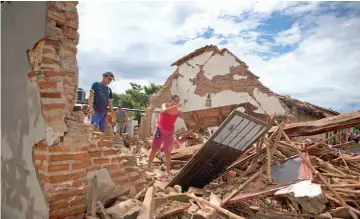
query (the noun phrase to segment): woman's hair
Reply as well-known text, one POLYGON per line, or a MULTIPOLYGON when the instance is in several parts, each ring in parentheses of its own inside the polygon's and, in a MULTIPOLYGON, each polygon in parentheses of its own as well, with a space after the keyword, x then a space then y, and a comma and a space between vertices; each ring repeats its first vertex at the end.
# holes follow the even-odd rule
POLYGON ((181 98, 177 95, 172 95, 170 99, 170 101, 174 100, 176 98, 181 98))

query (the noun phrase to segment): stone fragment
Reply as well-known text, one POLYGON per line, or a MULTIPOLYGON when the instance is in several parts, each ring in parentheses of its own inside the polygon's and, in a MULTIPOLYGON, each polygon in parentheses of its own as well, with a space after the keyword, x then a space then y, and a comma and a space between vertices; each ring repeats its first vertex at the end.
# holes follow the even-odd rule
POLYGON ((182 187, 180 185, 176 185, 172 188, 174 188, 176 192, 181 193, 182 193, 182 187))
POLYGON ((128 199, 128 200, 120 202, 114 205, 114 206, 107 209, 106 208, 106 213, 110 215, 112 219, 136 219, 140 211, 141 205, 142 203, 139 201, 135 199, 128 199))

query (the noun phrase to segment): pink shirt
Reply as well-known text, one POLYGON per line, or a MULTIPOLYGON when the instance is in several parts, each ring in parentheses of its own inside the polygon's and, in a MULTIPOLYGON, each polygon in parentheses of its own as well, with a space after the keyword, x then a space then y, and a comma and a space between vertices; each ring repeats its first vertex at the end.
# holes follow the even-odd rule
POLYGON ((170 114, 162 112, 161 111, 158 123, 160 127, 161 128, 168 131, 174 131, 175 123, 176 119, 178 118, 179 114, 170 114))

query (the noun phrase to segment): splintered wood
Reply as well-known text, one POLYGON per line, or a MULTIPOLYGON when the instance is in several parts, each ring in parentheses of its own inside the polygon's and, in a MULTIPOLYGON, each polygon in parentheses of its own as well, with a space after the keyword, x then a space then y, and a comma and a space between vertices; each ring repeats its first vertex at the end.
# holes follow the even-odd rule
MULTIPOLYGON (((246 218, 351 218, 358 219, 360 211, 360 145, 353 142, 344 142, 340 132, 325 139, 312 140, 292 137, 308 134, 321 133, 331 130, 340 130, 351 125, 360 123, 358 119, 359 111, 312 122, 288 124, 278 121, 274 121, 275 116, 264 122, 260 122, 240 113, 231 113, 227 119, 221 117, 218 122, 225 120, 215 133, 207 137, 207 141, 203 144, 192 144, 173 150, 171 154, 173 164, 185 163, 170 183, 160 181, 155 177, 148 179, 148 183, 132 196, 123 193, 113 204, 125 212, 115 211, 123 218, 139 218, 143 219, 158 218, 206 219, 225 218, 241 219, 246 218), (267 123, 277 124, 267 132, 270 127, 267 123), (335 145, 328 145, 331 141, 335 145)), ((99 201, 94 193, 93 202, 89 204, 88 212, 103 218, 109 217, 113 218, 113 211, 109 211, 112 207, 104 202, 99 201)), ((188 130, 180 139, 189 139, 192 135, 199 139, 203 138, 199 131, 192 133, 188 130)), ((204 116, 197 119, 204 124, 207 122, 204 116)), ((200 112, 191 112, 198 115, 200 112)))

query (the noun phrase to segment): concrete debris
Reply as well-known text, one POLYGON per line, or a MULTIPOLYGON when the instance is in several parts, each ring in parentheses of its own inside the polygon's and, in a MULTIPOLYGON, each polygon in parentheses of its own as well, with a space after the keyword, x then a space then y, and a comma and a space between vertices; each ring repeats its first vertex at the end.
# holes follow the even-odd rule
MULTIPOLYGON (((178 147, 171 152, 172 162, 172 175, 167 175, 163 168, 165 164, 161 152, 154 160, 152 167, 148 167, 148 161, 151 139, 139 140, 137 133, 132 137, 121 136, 127 145, 120 146, 123 159, 138 167, 141 175, 149 184, 144 186, 140 192, 134 194, 134 188, 127 186, 120 190, 109 179, 109 175, 103 171, 97 172, 98 181, 97 188, 97 200, 102 202, 105 208, 105 212, 112 218, 180 218, 184 219, 197 218, 211 219, 220 218, 349 218, 355 218, 359 215, 360 197, 360 166, 356 159, 351 158, 360 155, 345 153, 351 148, 360 146, 353 142, 335 142, 337 145, 329 145, 329 140, 337 137, 331 135, 326 139, 312 140, 308 138, 290 138, 278 123, 272 129, 251 145, 235 159, 218 171, 215 178, 204 186, 189 185, 183 180, 179 180, 173 185, 163 181, 164 177, 172 179, 180 175, 186 165, 203 151, 208 139, 216 139, 216 135, 222 132, 221 127, 212 134, 205 129, 189 130, 177 135, 178 147), (271 157, 267 155, 268 151, 273 152, 271 157)), ((207 164, 193 167, 206 176, 211 172, 207 164)), ((97 208, 96 213, 99 218, 104 218, 103 213, 97 208)), ((244 135, 245 139, 251 136, 244 135)))

